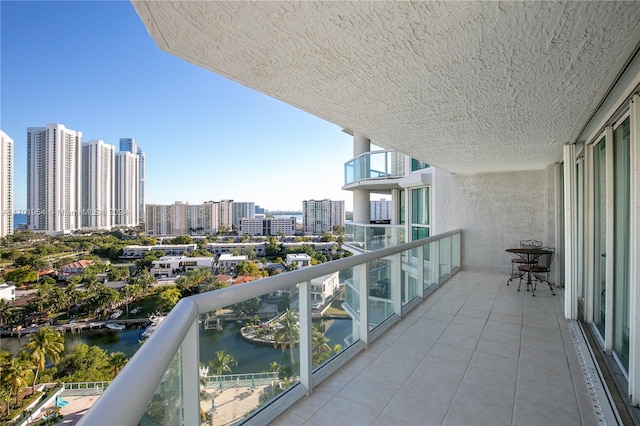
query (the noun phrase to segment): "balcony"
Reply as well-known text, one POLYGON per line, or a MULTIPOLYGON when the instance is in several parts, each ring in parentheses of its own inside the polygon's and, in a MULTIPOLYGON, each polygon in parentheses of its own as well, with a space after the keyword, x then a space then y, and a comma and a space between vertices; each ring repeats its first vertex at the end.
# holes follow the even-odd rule
POLYGON ((392 180, 402 178, 405 174, 404 154, 399 153, 395 151, 375 151, 365 153, 345 163, 345 184, 343 189, 349 189, 355 187, 363 187, 381 189, 387 189, 398 187, 398 184, 392 180))
POLYGON ((201 409, 214 403, 201 400, 202 391, 208 390, 199 379, 200 352, 198 347, 199 315, 284 288, 297 287, 299 314, 299 343, 292 354, 296 373, 286 391, 266 401, 262 406, 248 409, 239 397, 228 403, 244 416, 236 420, 248 424, 339 424, 341 419, 349 424, 589 424, 615 421, 615 413, 608 405, 607 389, 602 387, 577 324, 563 319, 562 292, 555 296, 540 287, 535 296, 506 285, 505 275, 460 270, 461 231, 455 231, 426 239, 347 258, 182 300, 80 421, 85 425, 135 424, 153 419, 156 424, 200 424, 201 409), (311 315, 311 279, 338 271, 346 293, 345 309, 351 314, 352 326, 340 352, 319 366, 315 362, 311 315), (379 284, 383 286, 381 293, 372 292, 379 284))
POLYGON ((347 222, 345 225, 345 244, 359 251, 371 251, 402 244, 405 240, 405 225, 358 224, 360 223, 347 222))

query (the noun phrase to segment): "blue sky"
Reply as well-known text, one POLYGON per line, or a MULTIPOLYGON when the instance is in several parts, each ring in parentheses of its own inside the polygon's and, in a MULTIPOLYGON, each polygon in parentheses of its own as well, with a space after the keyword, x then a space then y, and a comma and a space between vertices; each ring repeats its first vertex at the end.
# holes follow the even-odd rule
POLYGON ((0 128, 14 140, 14 208, 26 209, 26 128, 58 123, 83 133, 83 140, 100 139, 117 147, 120 137, 132 137, 147 154, 147 203, 169 204, 177 200, 197 204, 209 200, 232 199, 238 201, 252 201, 269 210, 284 209, 302 210, 302 200, 327 198, 346 201, 347 210, 351 210, 352 194, 340 189, 344 178, 343 164, 352 157, 352 140, 341 128, 161 51, 150 36, 129 1, 14 2, 1 0, 0 5, 0 128))

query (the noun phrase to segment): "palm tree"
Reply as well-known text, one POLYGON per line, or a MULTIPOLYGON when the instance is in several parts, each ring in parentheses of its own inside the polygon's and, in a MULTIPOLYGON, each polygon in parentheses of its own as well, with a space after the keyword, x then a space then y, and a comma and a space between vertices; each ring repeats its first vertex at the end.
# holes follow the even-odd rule
POLYGON ((29 341, 25 346, 27 352, 30 353, 32 360, 36 368, 34 376, 32 392, 35 392, 35 387, 39 373, 45 366, 47 356, 56 365, 60 359, 60 355, 64 350, 64 337, 52 327, 43 327, 37 333, 29 335, 29 341))
POLYGON ((110 365, 114 368, 114 379, 117 375, 127 363, 129 358, 125 354, 121 352, 115 352, 110 355, 109 360, 110 365))
POLYGON ((298 317, 295 311, 287 309, 284 313, 274 334, 274 347, 280 346, 283 353, 288 346, 290 350, 291 367, 295 364, 294 354, 294 348, 299 339, 299 326, 298 317))
POLYGON ((330 339, 326 336, 319 330, 315 324, 314 324, 312 328, 312 356, 313 366, 315 367, 319 365, 327 359, 331 354, 332 350, 329 345, 330 339))
POLYGON ((16 402, 16 406, 19 402, 19 396, 21 390, 28 386, 28 381, 30 380, 33 373, 32 369, 32 365, 29 360, 22 357, 15 357, 2 366, 2 382, 10 388, 10 398, 15 392, 16 402))
POLYGON ((225 372, 231 372, 231 366, 237 366, 238 363, 232 355, 226 352, 226 349, 221 351, 215 351, 216 359, 209 361, 210 366, 214 368, 215 375, 221 375, 225 372))

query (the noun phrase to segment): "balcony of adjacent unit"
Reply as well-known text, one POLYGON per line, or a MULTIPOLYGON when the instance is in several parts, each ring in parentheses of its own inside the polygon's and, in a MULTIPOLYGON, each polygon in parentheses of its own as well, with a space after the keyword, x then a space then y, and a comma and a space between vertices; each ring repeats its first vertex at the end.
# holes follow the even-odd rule
POLYGON ((406 225, 380 224, 367 224, 361 223, 345 222, 345 245, 359 252, 366 252, 394 246, 404 243, 406 240, 406 225))
POLYGON ((352 159, 345 163, 345 182, 343 190, 362 189, 382 190, 395 188, 399 187, 398 181, 405 176, 405 155, 395 151, 387 150, 378 150, 376 151, 366 152, 352 159))
MULTIPOLYGON (((138 424, 359 424, 594 424, 615 421, 617 413, 608 406, 606 389, 600 384, 577 323, 563 319, 562 292, 555 296, 540 287, 535 296, 507 285, 503 274, 461 269, 462 232, 452 232, 287 273, 257 281, 183 299, 143 345, 80 422, 87 425, 138 424), (253 372, 215 374, 206 365, 207 360, 220 358, 203 342, 212 338, 202 325, 202 318, 212 319, 223 307, 268 295, 282 289, 297 288, 287 311, 262 324, 243 325, 243 338, 268 340, 268 328, 279 321, 288 332, 276 334, 280 366, 269 371, 269 358, 253 372), (312 279, 338 272, 347 318, 320 326, 312 320, 312 279), (293 323, 281 319, 292 314, 293 323)), ((264 355, 250 343, 251 350, 233 353, 245 363, 260 363, 264 355)))

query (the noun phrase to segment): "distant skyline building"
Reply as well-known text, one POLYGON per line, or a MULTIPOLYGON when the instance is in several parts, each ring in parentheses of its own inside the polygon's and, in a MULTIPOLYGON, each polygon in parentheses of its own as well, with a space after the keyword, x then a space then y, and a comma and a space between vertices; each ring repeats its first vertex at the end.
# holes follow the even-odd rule
POLYGON ((294 235, 296 231, 296 221, 295 217, 285 218, 266 218, 242 218, 240 221, 240 225, 238 231, 238 235, 265 236, 274 236, 282 234, 287 236, 294 235))
POLYGON ((81 196, 81 152, 82 132, 67 129, 63 124, 48 124, 44 127, 27 127, 27 190, 28 228, 35 231, 42 231, 53 234, 73 231, 80 228, 81 196))
POLYGON ((115 146, 107 144, 101 140, 92 140, 82 145, 82 227, 97 229, 109 229, 113 226, 114 190, 115 146))
POLYGON ((303 228, 305 234, 318 235, 327 232, 333 232, 333 226, 345 226, 345 208, 344 201, 336 201, 325 199, 323 200, 307 200, 303 201, 303 228))
POLYGON ((138 155, 129 151, 119 151, 115 157, 115 182, 114 221, 114 225, 123 226, 137 226, 139 222, 138 207, 139 209, 138 192, 139 185, 138 174, 138 155))
POLYGON ((370 201, 370 222, 390 221, 392 220, 393 208, 393 204, 391 200, 382 199, 380 200, 374 200, 370 201))
POLYGON ((138 154, 138 195, 139 205, 138 210, 139 218, 139 222, 145 222, 145 208, 146 176, 146 156, 144 152, 133 138, 119 138, 119 151, 127 151, 133 154, 138 154))
POLYGON ((13 163, 14 159, 14 141, 4 131, 0 130, 0 162, 1 166, 0 181, 0 210, 1 214, 0 227, 0 238, 13 233, 13 216, 14 212, 13 207, 13 173, 14 167, 13 163))
POLYGON ((241 219, 246 218, 251 219, 255 217, 255 202, 235 202, 234 200, 232 207, 232 225, 236 226, 236 228, 239 228, 241 219))
POLYGON ((233 223, 233 200, 222 200, 218 203, 219 209, 219 231, 231 231, 233 223))

